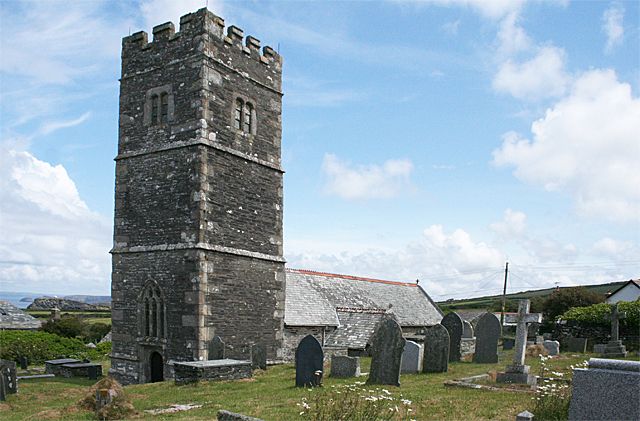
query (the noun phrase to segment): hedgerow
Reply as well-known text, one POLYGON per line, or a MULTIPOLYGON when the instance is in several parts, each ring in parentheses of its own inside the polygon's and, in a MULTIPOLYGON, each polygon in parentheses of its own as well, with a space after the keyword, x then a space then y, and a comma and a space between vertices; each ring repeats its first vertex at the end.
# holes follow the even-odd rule
MULTIPOLYGON (((575 307, 562 314, 561 319, 563 320, 597 326, 607 326, 611 323, 609 318, 612 310, 612 305, 607 303, 600 303, 585 307, 575 307)), ((626 312, 626 317, 620 320, 620 326, 624 328, 635 329, 637 330, 640 326, 640 301, 632 302, 619 302, 619 312, 626 312)))
POLYGON ((104 359, 110 351, 111 343, 106 343, 100 344, 95 348, 87 348, 83 342, 79 339, 62 337, 55 334, 39 331, 0 331, 0 358, 10 360, 17 360, 21 357, 26 357, 31 364, 40 364, 47 360, 54 359, 62 356, 81 359, 104 359))

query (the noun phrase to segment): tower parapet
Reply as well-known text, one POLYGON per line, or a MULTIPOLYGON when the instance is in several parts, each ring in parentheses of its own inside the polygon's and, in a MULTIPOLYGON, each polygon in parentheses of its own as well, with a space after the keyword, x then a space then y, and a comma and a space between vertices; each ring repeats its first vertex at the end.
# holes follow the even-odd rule
POLYGON ((123 77, 129 76, 133 72, 140 71, 138 64, 139 55, 149 55, 158 54, 159 50, 176 48, 184 51, 185 42, 192 43, 189 50, 202 52, 209 57, 218 60, 233 69, 248 72, 249 76, 280 93, 281 87, 281 81, 282 57, 272 48, 268 46, 261 47, 259 39, 250 35, 244 36, 244 30, 232 24, 225 29, 225 20, 204 8, 180 17, 180 30, 176 33, 174 24, 169 22, 156 26, 152 29, 153 38, 150 43, 146 31, 140 31, 123 38, 122 43, 123 77), (264 67, 260 68, 249 65, 249 59, 259 63, 264 67))

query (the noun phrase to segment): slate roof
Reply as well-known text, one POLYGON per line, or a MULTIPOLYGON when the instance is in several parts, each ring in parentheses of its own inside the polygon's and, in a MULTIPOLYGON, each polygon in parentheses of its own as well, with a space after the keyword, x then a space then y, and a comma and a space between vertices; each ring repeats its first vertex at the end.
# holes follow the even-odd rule
POLYGON ((336 311, 340 324, 337 329, 329 333, 325 339, 325 344, 329 346, 346 347, 357 349, 364 349, 373 333, 377 324, 385 314, 385 310, 377 309, 362 309, 338 308, 336 311))
MULTIPOLYGON (((438 324, 443 316, 438 307, 424 291, 417 284, 392 281, 295 269, 286 269, 285 324, 289 326, 340 326, 341 322, 337 308, 388 310, 390 307, 401 326, 424 326, 438 324)), ((368 316, 356 316, 344 314, 343 318, 353 323, 370 323, 358 319, 366 319, 368 316)))
POLYGON ((40 328, 42 322, 28 314, 6 301, 0 301, 0 329, 11 330, 32 330, 40 328))

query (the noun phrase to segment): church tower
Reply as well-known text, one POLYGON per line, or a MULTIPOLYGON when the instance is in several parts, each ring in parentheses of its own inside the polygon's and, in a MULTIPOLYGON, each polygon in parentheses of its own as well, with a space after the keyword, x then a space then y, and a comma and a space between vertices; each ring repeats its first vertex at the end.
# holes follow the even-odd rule
POLYGON ((281 358, 285 293, 285 279, 282 238, 283 172, 281 166, 281 58, 271 47, 260 48, 260 41, 232 25, 225 29, 223 20, 205 9, 181 17, 179 33, 170 22, 154 27, 152 43, 143 31, 123 38, 120 89, 119 137, 116 165, 114 243, 112 254, 112 366, 110 374, 124 384, 156 381, 173 376, 173 361, 208 360, 208 346, 215 335, 225 341, 227 358, 248 359, 251 345, 265 346, 269 360, 281 358))

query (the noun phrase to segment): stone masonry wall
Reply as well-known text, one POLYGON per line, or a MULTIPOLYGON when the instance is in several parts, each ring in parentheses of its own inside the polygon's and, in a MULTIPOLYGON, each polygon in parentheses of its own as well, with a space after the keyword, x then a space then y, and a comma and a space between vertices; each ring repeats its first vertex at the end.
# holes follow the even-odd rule
POLYGON ((217 333, 225 341, 230 356, 245 357, 249 345, 263 342, 269 359, 281 359, 285 283, 282 250, 281 88, 281 57, 268 47, 260 48, 260 42, 254 37, 244 37, 241 29, 232 26, 225 29, 223 20, 205 9, 181 17, 179 33, 170 22, 153 28, 153 42, 143 31, 123 38, 118 153, 116 160, 116 181, 112 286, 113 312, 113 345, 112 374, 124 384, 149 381, 150 375, 149 356, 156 351, 163 357, 165 378, 172 375, 172 361, 191 361, 207 358, 207 344, 217 333), (151 339, 140 334, 140 295, 147 282, 154 282, 162 293, 166 309, 166 334, 151 339), (235 102, 238 98, 254 107, 252 129, 249 134, 234 128, 235 102), (160 108, 152 106, 159 96, 167 98, 166 119, 158 117, 160 108))

